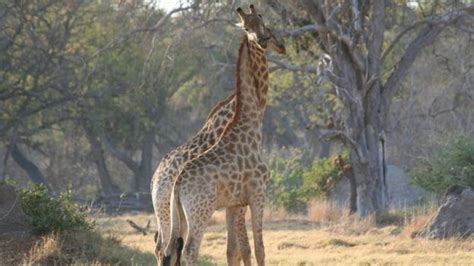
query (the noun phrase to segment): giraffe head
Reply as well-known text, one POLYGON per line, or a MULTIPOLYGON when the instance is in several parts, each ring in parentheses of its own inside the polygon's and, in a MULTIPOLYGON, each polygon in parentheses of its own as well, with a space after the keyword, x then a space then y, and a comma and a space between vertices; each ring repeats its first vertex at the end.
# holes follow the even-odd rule
POLYGON ((254 6, 255 5, 250 5, 250 14, 245 13, 239 6, 236 10, 241 20, 240 26, 243 28, 246 33, 249 40, 257 42, 259 46, 263 49, 267 49, 267 47, 273 50, 278 53, 283 54, 286 52, 284 45, 276 39, 272 32, 269 28, 265 26, 262 16, 258 14, 254 6))

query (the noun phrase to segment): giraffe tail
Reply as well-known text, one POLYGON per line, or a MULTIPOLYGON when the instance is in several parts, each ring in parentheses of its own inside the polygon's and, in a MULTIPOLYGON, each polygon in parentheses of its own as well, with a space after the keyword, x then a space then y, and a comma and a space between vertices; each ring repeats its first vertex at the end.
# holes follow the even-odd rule
POLYGON ((183 235, 185 236, 187 229, 186 219, 179 195, 179 182, 175 182, 175 184, 171 196, 170 206, 171 218, 171 230, 168 245, 166 251, 167 256, 163 260, 164 265, 180 265, 181 255, 184 245, 183 235))

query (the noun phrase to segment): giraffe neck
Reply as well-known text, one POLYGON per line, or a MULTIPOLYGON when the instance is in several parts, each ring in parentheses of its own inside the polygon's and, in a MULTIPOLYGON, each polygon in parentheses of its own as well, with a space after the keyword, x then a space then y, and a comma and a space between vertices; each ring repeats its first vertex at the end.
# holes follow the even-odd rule
POLYGON ((267 61, 265 51, 254 42, 248 40, 245 35, 240 45, 237 63, 236 80, 236 108, 233 120, 226 129, 226 131, 232 128, 234 124, 247 124, 251 127, 260 131, 261 124, 266 106, 268 89, 268 74, 267 61))
POLYGON ((249 51, 249 64, 248 75, 251 80, 253 75, 253 83, 259 115, 261 116, 260 119, 263 119, 263 114, 266 108, 268 88, 269 85, 268 80, 268 67, 266 53, 263 49, 258 46, 256 42, 252 41, 248 41, 249 51))
POLYGON ((234 114, 235 104, 236 100, 235 98, 235 94, 229 95, 229 97, 215 105, 208 116, 205 124, 203 127, 183 148, 186 151, 189 158, 193 158, 207 150, 214 145, 223 133, 226 127, 231 121, 234 114))

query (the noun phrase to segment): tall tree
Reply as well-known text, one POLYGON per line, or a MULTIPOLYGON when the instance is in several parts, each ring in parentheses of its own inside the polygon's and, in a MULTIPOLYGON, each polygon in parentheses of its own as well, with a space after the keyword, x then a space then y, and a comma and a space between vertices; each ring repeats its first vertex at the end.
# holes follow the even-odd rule
POLYGON ((464 24, 465 19, 473 20, 474 10, 473 5, 465 5, 456 0, 449 4, 435 1, 428 3, 397 1, 364 1, 356 0, 324 1, 302 0, 289 2, 268 0, 267 3, 271 6, 285 19, 300 27, 285 32, 284 34, 293 36, 307 32, 311 32, 314 42, 327 56, 321 56, 322 74, 332 83, 335 93, 344 106, 343 124, 338 127, 323 130, 324 138, 337 138, 343 141, 348 148, 353 171, 357 186, 357 211, 360 216, 366 216, 374 212, 385 208, 387 200, 385 177, 385 135, 384 130, 392 99, 400 89, 401 84, 423 47, 434 42, 446 26, 464 24), (384 35, 389 25, 387 11, 389 7, 400 13, 409 12, 420 18, 409 25, 401 28, 398 35, 388 41, 384 35), (393 50, 400 44, 401 39, 407 39, 407 46, 402 48, 398 58, 394 58, 393 50), (389 64, 396 61, 395 65, 389 64))

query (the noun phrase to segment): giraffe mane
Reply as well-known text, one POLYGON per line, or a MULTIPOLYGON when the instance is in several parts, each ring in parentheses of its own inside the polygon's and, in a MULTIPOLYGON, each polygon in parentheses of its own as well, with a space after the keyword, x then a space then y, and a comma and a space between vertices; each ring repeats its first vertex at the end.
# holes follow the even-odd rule
POLYGON ((234 92, 225 99, 222 101, 216 104, 211 110, 209 114, 206 119, 206 121, 210 120, 213 115, 223 106, 230 102, 234 97, 235 96, 235 92, 234 92))
POLYGON ((245 45, 248 45, 248 40, 246 35, 244 35, 241 41, 238 51, 238 55, 236 67, 236 79, 235 98, 236 96, 235 110, 234 114, 232 118, 225 128, 223 133, 221 137, 225 135, 229 130, 237 121, 240 115, 242 105, 241 94, 241 83, 240 70, 241 60, 243 49, 245 45))

